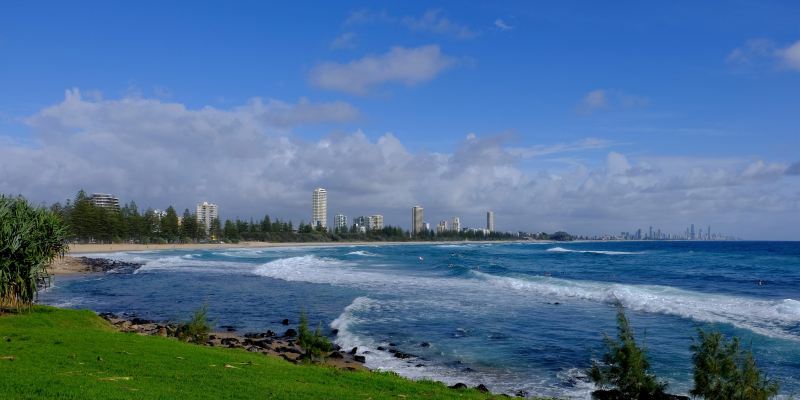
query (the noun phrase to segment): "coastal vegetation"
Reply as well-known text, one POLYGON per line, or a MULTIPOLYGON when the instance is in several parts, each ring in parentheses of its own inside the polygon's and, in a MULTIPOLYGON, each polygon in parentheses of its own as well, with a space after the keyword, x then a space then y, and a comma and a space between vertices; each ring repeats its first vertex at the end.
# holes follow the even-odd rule
POLYGON ((751 351, 742 349, 738 338, 727 340, 719 331, 708 331, 698 330, 698 338, 692 346, 694 369, 694 387, 691 391, 691 395, 710 400, 765 400, 775 397, 780 389, 777 382, 766 378, 756 365, 755 359, 751 351))
MULTIPOLYGON (((766 378, 757 366, 752 352, 741 348, 739 339, 735 337, 729 341, 719 331, 705 331, 699 328, 698 337, 692 345, 694 370, 693 369, 694 387, 690 392, 693 397, 709 400, 767 400, 775 397, 780 387, 776 381, 766 378)), ((651 372, 645 349, 637 345, 631 326, 621 303, 617 301, 615 305, 617 309, 618 340, 604 336, 607 350, 600 362, 595 362, 588 371, 589 378, 600 388, 591 394, 595 399, 623 400, 662 399, 689 399, 683 396, 666 394, 667 383, 659 379, 651 372)))
POLYGON ((5 308, 29 307, 36 297, 38 285, 48 284, 49 276, 46 269, 55 257, 63 256, 67 250, 65 242, 66 230, 58 216, 46 209, 33 207, 22 197, 7 197, 0 194, 0 313, 5 308))
POLYGON ((93 312, 34 306, 30 312, 4 315, 0 319, 0 392, 5 397, 19 399, 47 398, 52 399, 152 399, 175 398, 210 399, 249 398, 292 399, 305 398, 334 399, 477 399, 500 398, 473 389, 453 390, 440 383, 425 381, 410 381, 391 373, 360 371, 349 371, 311 364, 292 364, 279 358, 235 349, 201 346, 163 337, 118 332, 93 312))
POLYGON ((309 329, 307 315, 303 312, 300 317, 298 332, 298 343, 305 352, 304 357, 306 360, 313 361, 321 359, 329 352, 333 350, 333 346, 326 336, 322 334, 322 327, 321 323, 314 332, 309 329))
POLYGON ((191 319, 187 322, 178 325, 177 333, 179 338, 182 340, 197 343, 203 343, 207 340, 211 330, 209 322, 207 320, 207 315, 208 309, 207 305, 204 305, 194 312, 191 319))

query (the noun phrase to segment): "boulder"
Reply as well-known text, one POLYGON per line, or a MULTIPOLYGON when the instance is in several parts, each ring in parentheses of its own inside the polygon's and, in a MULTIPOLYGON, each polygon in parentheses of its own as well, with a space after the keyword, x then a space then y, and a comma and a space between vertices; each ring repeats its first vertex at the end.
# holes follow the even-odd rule
POLYGON ((289 320, 287 319, 283 319, 281 322, 281 324, 285 326, 288 325, 289 325, 289 320))
POLYGON ((469 387, 465 384, 460 382, 450 386, 447 386, 452 389, 466 389, 469 387))
POLYGON ((354 355, 357 353, 358 349, 357 347, 353 347, 350 351, 349 354, 354 355))
POLYGON ((421 344, 420 342, 420 347, 426 348, 431 346, 432 345, 428 342, 422 342, 421 344))
POLYGON ((341 359, 345 357, 341 354, 341 353, 337 351, 334 351, 329 354, 329 358, 334 359, 341 359))
POLYGON ((288 329, 287 329, 283 336, 284 337, 296 337, 298 332, 291 328, 290 328, 288 329))
POLYGON ((479 391, 484 393, 488 393, 489 391, 489 389, 483 384, 480 384, 474 388, 479 391))
POLYGON ((353 360, 360 363, 365 363, 366 361, 366 360, 365 356, 359 355, 354 355, 353 360))

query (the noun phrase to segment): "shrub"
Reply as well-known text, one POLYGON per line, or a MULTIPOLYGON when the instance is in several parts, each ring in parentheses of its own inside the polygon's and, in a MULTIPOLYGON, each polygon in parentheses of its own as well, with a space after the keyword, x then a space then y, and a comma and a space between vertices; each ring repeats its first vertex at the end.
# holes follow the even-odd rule
POLYGON ((192 318, 187 322, 179 325, 177 331, 178 338, 182 340, 198 343, 203 343, 207 341, 210 330, 210 326, 207 317, 208 305, 204 305, 194 312, 192 318))
POLYGON ((7 307, 18 308, 22 306, 29 307, 35 299, 38 291, 39 284, 47 284, 50 277, 46 269, 55 257, 64 255, 69 247, 65 241, 67 234, 61 219, 54 213, 44 208, 32 208, 23 197, 7 197, 0 194, 0 309, 7 307))
MULTIPOLYGON (((588 372, 590 379, 602 389, 609 387, 614 388, 612 397, 622 399, 649 399, 666 397, 664 390, 668 387, 666 383, 657 379, 655 375, 650 372, 645 350, 637 345, 631 328, 621 303, 617 302, 618 341, 606 336, 604 340, 607 347, 607 351, 602 360, 602 364, 595 362, 588 372)), ((600 393, 593 393, 594 397, 599 397, 600 393)))
POLYGON ((326 353, 332 351, 332 345, 328 338, 322 334, 322 326, 321 322, 313 333, 309 330, 307 317, 303 311, 300 316, 300 322, 298 336, 298 343, 305 351, 304 358, 313 361, 316 359, 324 359, 326 353))
POLYGON ((719 331, 706 332, 698 329, 698 340, 692 345, 694 369, 694 387, 691 391, 691 395, 711 400, 765 400, 776 396, 779 386, 777 382, 765 378, 757 367, 752 352, 740 349, 740 340, 735 337, 729 342, 719 331))

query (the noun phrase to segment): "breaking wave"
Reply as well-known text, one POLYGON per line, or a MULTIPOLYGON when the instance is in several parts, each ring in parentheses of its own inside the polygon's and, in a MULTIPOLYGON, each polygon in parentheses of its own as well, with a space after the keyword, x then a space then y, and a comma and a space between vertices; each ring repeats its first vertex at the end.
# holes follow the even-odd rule
POLYGON ((593 254, 616 255, 624 255, 643 254, 640 252, 636 252, 614 251, 592 250, 575 250, 567 249, 560 247, 555 247, 546 250, 549 252, 564 253, 588 253, 593 254))

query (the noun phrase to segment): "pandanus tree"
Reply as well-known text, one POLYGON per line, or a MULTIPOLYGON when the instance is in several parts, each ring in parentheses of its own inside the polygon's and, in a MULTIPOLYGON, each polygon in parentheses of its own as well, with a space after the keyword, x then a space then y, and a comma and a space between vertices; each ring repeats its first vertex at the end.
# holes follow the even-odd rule
POLYGON ((46 270, 55 257, 63 256, 69 247, 66 241, 67 231, 59 216, 47 209, 32 207, 23 197, 8 197, 0 194, 0 309, 29 307, 36 298, 39 285, 48 283, 50 276, 46 270))

